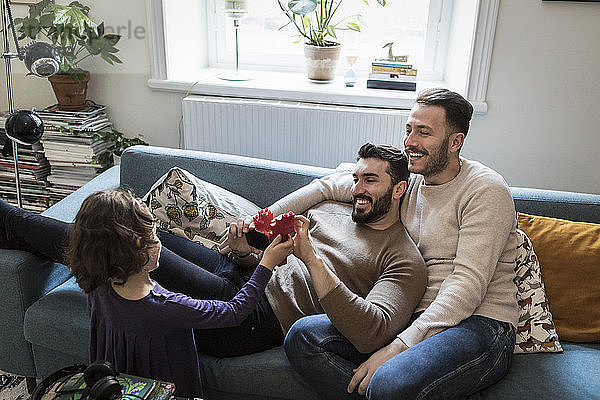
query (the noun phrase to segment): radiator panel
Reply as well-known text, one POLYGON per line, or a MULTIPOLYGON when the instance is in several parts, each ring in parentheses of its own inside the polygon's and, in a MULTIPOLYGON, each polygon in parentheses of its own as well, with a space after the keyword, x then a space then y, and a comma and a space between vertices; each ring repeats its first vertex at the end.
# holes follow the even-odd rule
POLYGON ((187 96, 182 103, 184 120, 183 125, 184 149, 190 149, 248 156, 273 160, 334 168, 341 162, 353 162, 359 147, 366 142, 381 144, 390 144, 401 147, 401 141, 408 114, 408 110, 398 110, 315 104, 298 102, 200 96, 187 96))

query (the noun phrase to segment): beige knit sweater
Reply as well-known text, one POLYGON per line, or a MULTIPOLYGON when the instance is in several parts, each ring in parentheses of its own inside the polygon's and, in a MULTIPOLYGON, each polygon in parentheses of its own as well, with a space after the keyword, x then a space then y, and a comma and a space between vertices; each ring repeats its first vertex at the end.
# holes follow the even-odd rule
POLYGON ((351 205, 326 201, 308 211, 307 216, 310 220, 310 231, 316 251, 329 269, 333 271, 338 280, 337 286, 320 299, 314 289, 309 271, 302 261, 291 255, 285 265, 276 269, 265 291, 270 304, 285 331, 298 319, 307 315, 326 313, 336 328, 361 352, 372 352, 390 342, 400 330, 405 328, 426 287, 426 267, 421 255, 399 220, 387 230, 374 230, 365 225, 353 222, 351 218, 351 205))
MULTIPOLYGON (((411 238, 415 242, 427 265, 428 283, 425 293, 416 310, 424 312, 408 327, 397 335, 410 347, 474 314, 508 322, 516 326, 519 312, 516 300, 516 286, 513 282, 517 240, 514 204, 507 184, 499 174, 480 163, 461 158, 462 166, 458 175, 450 182, 435 186, 425 185, 422 175, 412 175, 401 208, 401 218, 411 238)), ((272 210, 290 210, 300 212, 323 200, 350 201, 351 195, 352 176, 347 173, 339 173, 317 180, 280 200, 272 206, 272 210)))

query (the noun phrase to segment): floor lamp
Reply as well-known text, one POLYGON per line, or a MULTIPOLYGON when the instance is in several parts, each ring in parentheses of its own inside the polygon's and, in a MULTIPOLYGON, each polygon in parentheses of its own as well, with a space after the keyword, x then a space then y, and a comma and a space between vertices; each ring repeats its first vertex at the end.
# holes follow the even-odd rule
POLYGON ((18 160, 18 144, 30 145, 38 141, 43 133, 43 124, 40 118, 32 111, 25 110, 15 111, 13 93, 11 60, 16 58, 24 62, 28 70, 37 76, 48 77, 58 72, 60 65, 58 52, 54 47, 46 43, 38 42, 33 43, 23 50, 20 48, 13 20, 10 0, 1 0, 0 8, 2 23, 2 30, 4 50, 1 56, 5 62, 6 86, 9 116, 5 124, 5 130, 8 137, 12 142, 12 149, 9 149, 9 140, 5 143, 4 154, 12 152, 14 163, 16 193, 18 206, 22 208, 22 201, 18 160), (14 53, 10 51, 10 44, 9 29, 11 30, 16 49, 14 53))

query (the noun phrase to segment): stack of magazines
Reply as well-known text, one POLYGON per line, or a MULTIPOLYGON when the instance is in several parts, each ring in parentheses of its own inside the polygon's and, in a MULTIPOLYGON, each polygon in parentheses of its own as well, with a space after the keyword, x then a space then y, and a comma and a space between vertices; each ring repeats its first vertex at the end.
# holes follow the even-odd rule
POLYGON ((47 158, 51 166, 51 174, 48 178, 50 198, 51 203, 57 202, 92 179, 106 166, 98 163, 97 157, 115 143, 96 138, 92 135, 96 132, 112 129, 112 125, 106 112, 106 106, 89 102, 83 111, 60 111, 57 106, 51 106, 37 113, 43 121, 45 130, 41 141, 47 158))
MULTIPOLYGON (((44 211, 49 205, 49 195, 47 178, 50 173, 50 165, 44 154, 43 148, 39 142, 29 146, 18 144, 19 183, 20 181, 21 196, 23 208, 34 211, 44 211)), ((12 204, 17 205, 17 198, 16 177, 14 165, 14 159, 11 151, 0 154, 0 197, 12 204)), ((7 144, 7 150, 12 149, 12 141, 8 138, 4 132, 4 121, 8 114, 4 113, 0 115, 0 150, 7 144)))

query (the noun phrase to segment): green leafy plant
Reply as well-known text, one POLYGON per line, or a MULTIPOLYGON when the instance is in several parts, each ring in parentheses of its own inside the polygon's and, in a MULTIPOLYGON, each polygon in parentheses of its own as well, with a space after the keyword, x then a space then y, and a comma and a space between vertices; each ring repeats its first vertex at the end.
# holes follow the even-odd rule
POLYGON ((106 151, 93 157, 93 162, 105 166, 112 166, 113 162, 113 154, 120 157, 126 148, 136 145, 148 145, 148 143, 142 139, 143 135, 139 132, 137 136, 131 138, 125 137, 123 133, 113 128, 111 131, 92 132, 91 135, 94 139, 113 143, 106 151))
POLYGON ((15 18, 15 24, 20 35, 19 41, 27 38, 35 40, 40 34, 52 42, 57 49, 60 56, 60 73, 68 74, 75 79, 81 80, 86 72, 78 66, 82 61, 90 57, 99 56, 108 63, 112 65, 123 62, 114 54, 119 51, 115 46, 120 39, 120 35, 105 32, 104 22, 97 24, 88 17, 90 7, 84 5, 77 1, 73 1, 69 5, 65 6, 55 4, 54 0, 44 0, 29 6, 29 13, 25 18, 15 18))
MULTIPOLYGON (((360 31, 361 24, 363 24, 360 13, 344 17, 338 20, 334 20, 334 17, 343 0, 289 0, 285 5, 282 0, 277 0, 280 8, 290 21, 287 25, 293 24, 299 33, 300 37, 304 39, 307 44, 323 47, 338 45, 336 30, 343 29, 356 31, 360 31)), ((381 6, 385 6, 387 0, 376 0, 381 6)), ((368 0, 361 0, 368 5, 368 0)))

